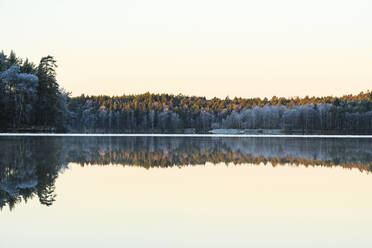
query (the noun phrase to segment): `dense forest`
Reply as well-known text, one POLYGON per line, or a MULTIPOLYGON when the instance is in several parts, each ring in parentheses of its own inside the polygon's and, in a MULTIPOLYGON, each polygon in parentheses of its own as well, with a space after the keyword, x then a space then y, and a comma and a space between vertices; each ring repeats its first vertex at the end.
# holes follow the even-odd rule
POLYGON ((370 173, 372 169, 372 141, 368 139, 335 139, 277 138, 227 138, 205 137, 190 138, 150 137, 132 137, 126 138, 112 137, 24 137, 7 137, 0 142, 0 212, 5 205, 12 209, 19 203, 36 198, 43 205, 50 206, 56 201, 55 184, 60 173, 72 166, 117 166, 134 166, 146 169, 195 166, 208 164, 224 164, 228 166, 240 165, 275 166, 336 167, 347 169, 356 169, 364 173, 370 173), (68 165, 72 162, 76 165, 68 165))
POLYGON ((58 130, 62 131, 67 130, 66 127, 70 117, 67 106, 68 94, 59 88, 56 78, 56 69, 57 67, 55 59, 51 56, 43 57, 40 61, 39 65, 37 65, 27 59, 23 60, 17 57, 13 50, 8 57, 1 51, 0 56, 0 129, 8 131, 16 130, 26 128, 37 130, 37 129, 53 131, 58 130))
POLYGON ((274 96, 270 99, 266 98, 229 98, 221 99, 217 98, 209 99, 202 97, 166 94, 154 94, 148 93, 136 95, 108 96, 86 96, 72 97, 64 90, 60 88, 56 79, 56 60, 51 56, 43 57, 38 65, 20 58, 13 51, 8 55, 0 52, 0 131, 5 132, 24 132, 28 131, 69 132, 130 133, 136 132, 177 133, 191 132, 202 133, 217 129, 266 130, 278 130, 288 133, 366 134, 372 134, 372 93, 368 91, 355 95, 347 95, 340 97, 299 97, 287 98, 274 96))

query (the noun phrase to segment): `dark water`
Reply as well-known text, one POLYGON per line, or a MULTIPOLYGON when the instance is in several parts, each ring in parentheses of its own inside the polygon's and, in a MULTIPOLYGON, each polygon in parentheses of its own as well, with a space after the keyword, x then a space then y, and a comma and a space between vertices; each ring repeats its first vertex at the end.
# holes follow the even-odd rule
POLYGON ((290 138, 227 138, 205 137, 0 137, 0 247, 249 247, 372 247, 369 229, 372 225, 372 139, 290 138))

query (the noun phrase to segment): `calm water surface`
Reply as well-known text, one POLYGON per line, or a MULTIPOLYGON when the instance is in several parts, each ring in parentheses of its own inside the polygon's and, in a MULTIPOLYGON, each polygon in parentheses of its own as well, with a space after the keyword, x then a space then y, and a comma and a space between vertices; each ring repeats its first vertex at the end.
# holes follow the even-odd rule
POLYGON ((372 139, 290 138, 168 137, 0 137, 0 247, 224 247, 372 247, 372 238, 370 232, 372 225, 372 139))

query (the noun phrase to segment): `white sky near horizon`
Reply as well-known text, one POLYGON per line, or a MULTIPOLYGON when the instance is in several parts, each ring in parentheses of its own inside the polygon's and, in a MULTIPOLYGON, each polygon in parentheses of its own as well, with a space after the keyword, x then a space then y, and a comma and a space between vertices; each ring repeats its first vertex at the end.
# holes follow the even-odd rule
POLYGON ((58 78, 60 85, 75 95, 86 94, 98 94, 117 95, 148 92, 198 95, 223 97, 227 96, 254 97, 322 95, 342 95, 371 89, 372 77, 372 0, 321 0, 305 1, 293 0, 231 1, 193 0, 184 1, 166 0, 90 1, 0 0, 0 18, 1 28, 0 49, 8 53, 13 49, 20 56, 38 62, 42 56, 54 55, 58 62, 58 78))

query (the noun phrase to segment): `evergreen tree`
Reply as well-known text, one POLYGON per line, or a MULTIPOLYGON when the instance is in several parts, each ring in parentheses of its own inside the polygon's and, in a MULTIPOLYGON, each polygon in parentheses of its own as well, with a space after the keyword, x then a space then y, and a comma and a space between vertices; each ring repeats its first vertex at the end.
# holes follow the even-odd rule
POLYGON ((57 107, 59 93, 58 86, 56 78, 56 67, 57 69, 56 60, 52 56, 48 56, 42 58, 38 67, 37 73, 38 79, 39 77, 38 95, 36 119, 36 123, 40 125, 49 126, 54 126, 56 125, 58 110, 58 105, 57 107))

